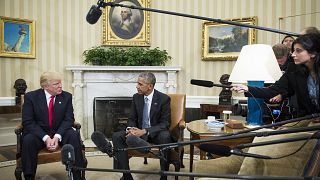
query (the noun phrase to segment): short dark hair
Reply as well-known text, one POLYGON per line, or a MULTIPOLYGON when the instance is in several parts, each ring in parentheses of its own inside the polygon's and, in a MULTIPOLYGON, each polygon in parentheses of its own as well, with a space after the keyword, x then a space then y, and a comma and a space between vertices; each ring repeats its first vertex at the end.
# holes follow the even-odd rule
POLYGON ((146 82, 152 84, 154 86, 155 86, 156 80, 156 78, 154 74, 150 72, 144 72, 140 74, 139 77, 144 78, 146 82))

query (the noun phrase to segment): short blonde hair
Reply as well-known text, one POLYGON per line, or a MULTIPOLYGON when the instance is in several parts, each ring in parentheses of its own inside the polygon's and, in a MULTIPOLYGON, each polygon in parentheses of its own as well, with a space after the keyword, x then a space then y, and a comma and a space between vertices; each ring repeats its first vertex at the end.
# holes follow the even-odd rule
POLYGON ((51 80, 61 80, 62 78, 61 74, 57 72, 44 72, 40 77, 40 86, 43 88, 49 84, 51 80))

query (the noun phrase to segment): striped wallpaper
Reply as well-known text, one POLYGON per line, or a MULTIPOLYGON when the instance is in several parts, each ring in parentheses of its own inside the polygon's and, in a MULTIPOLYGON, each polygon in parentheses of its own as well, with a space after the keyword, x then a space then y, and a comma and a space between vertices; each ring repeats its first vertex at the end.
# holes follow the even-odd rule
MULTIPOLYGON (((36 21, 36 59, 8 58, 0 57, 0 78, 1 82, 0 97, 11 97, 15 95, 13 87, 14 81, 20 77, 27 81, 28 91, 39 88, 39 76, 43 71, 52 70, 60 72, 64 74, 63 84, 65 90, 73 92, 72 83, 72 74, 64 69, 66 65, 81 65, 83 60, 82 53, 85 49, 101 44, 102 30, 102 18, 94 25, 89 24, 84 20, 88 10, 98 0, 0 0, 0 16, 28 19, 36 21)), ((180 17, 155 13, 151 13, 151 47, 158 47, 162 49, 166 49, 173 58, 167 65, 172 66, 179 66, 183 69, 178 76, 178 92, 193 96, 217 96, 221 89, 217 88, 206 88, 190 85, 190 78, 211 80, 218 83, 221 75, 227 73, 231 73, 235 61, 201 61, 202 21, 194 19, 180 17)), ((227 19, 254 16, 258 16, 258 26, 274 28, 295 32, 299 32, 303 27, 312 26, 320 27, 320 1, 314 0, 151 0, 151 8, 159 9, 215 18, 220 19, 227 19)), ((275 33, 257 30, 257 43, 274 44, 280 42, 283 36, 275 33)))

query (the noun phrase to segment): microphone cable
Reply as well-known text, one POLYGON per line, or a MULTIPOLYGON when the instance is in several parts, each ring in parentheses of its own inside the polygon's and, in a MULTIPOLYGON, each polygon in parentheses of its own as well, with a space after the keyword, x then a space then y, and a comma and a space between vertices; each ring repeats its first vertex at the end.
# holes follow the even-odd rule
MULTIPOLYGON (((263 110, 261 106, 260 105, 260 104, 255 96, 250 92, 246 90, 242 90, 245 92, 246 92, 251 95, 252 98, 258 106, 260 110, 261 114, 260 112, 261 117, 263 116, 262 111, 263 113, 263 110)), ((300 120, 289 126, 285 126, 284 124, 284 127, 293 127, 299 124, 302 120, 300 120)), ((275 119, 273 115, 272 116, 272 112, 271 114, 272 120, 273 118, 272 124, 276 123, 274 122, 279 118, 277 118, 275 119)), ((264 104, 266 105, 270 112, 271 112, 271 111, 270 107, 263 101, 264 104)), ((282 102, 281 111, 281 113, 284 105, 284 102, 282 102)), ((281 115, 279 113, 278 117, 281 115)))
MULTIPOLYGON (((292 108, 290 106, 290 98, 285 98, 287 99, 282 100, 280 107, 280 113, 276 115, 278 116, 276 118, 272 112, 272 109, 270 108, 270 104, 269 104, 264 101, 264 103, 268 109, 271 117, 272 119, 272 124, 275 123, 276 123, 276 122, 280 117, 283 112, 283 108, 286 106, 288 108, 289 114, 293 120, 294 116, 292 110, 292 108), (287 104, 286 102, 287 100, 287 104)), ((294 125, 290 126, 286 126, 288 127, 292 127, 296 125, 295 123, 294 125)), ((299 123, 298 121, 297 125, 299 123)))
POLYGON ((272 112, 272 110, 269 106, 269 104, 267 104, 264 100, 264 103, 268 109, 270 113, 270 115, 272 119, 272 124, 276 123, 276 122, 279 118, 282 112, 284 105, 284 101, 282 101, 280 108, 281 106, 280 111, 280 112, 277 116, 276 118, 272 112))
POLYGON ((304 143, 294 151, 291 153, 284 155, 276 157, 272 157, 269 159, 267 160, 275 160, 284 158, 288 157, 297 153, 310 141, 312 137, 316 135, 318 133, 320 133, 320 131, 317 131, 311 135, 308 139, 306 139, 304 143))

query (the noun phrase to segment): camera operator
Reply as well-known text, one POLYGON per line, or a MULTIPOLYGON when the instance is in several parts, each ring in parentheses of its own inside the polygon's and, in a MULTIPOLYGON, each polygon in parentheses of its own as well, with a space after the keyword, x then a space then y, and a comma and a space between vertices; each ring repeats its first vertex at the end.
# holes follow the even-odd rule
POLYGON ((272 85, 268 87, 262 87, 262 88, 246 86, 241 84, 236 84, 230 89, 239 92, 245 92, 245 96, 252 96, 258 98, 270 99, 279 94, 281 94, 283 98, 290 97, 296 93, 297 97, 297 105, 298 103, 297 112, 297 116, 304 116, 309 114, 316 113, 320 112, 319 88, 320 70, 320 34, 305 34, 297 38, 293 43, 294 51, 292 55, 294 62, 289 64, 287 69, 280 79, 272 85))

